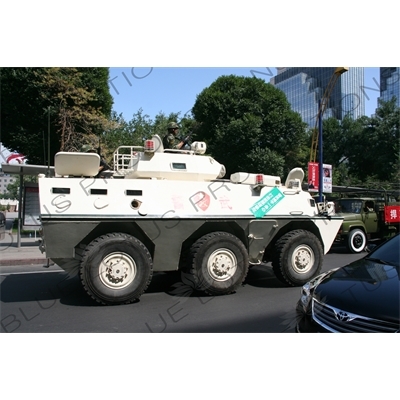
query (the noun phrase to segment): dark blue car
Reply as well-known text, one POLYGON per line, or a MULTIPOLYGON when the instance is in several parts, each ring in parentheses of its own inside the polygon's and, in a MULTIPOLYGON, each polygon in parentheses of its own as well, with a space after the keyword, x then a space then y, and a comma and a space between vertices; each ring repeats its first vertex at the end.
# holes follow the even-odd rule
POLYGON ((398 234, 379 246, 362 258, 343 267, 329 271, 320 275, 303 286, 301 296, 296 308, 297 318, 297 332, 377 332, 381 333, 400 332, 400 276, 399 272, 400 258, 400 235, 398 234))

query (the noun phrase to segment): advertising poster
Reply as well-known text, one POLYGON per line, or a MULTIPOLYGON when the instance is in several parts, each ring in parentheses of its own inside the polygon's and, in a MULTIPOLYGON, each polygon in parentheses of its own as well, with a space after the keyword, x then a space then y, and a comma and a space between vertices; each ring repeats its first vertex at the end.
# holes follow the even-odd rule
POLYGON ((323 164, 323 190, 321 190, 325 193, 332 193, 332 165, 327 164, 323 164))
POLYGON ((319 163, 313 162, 309 162, 308 165, 308 191, 311 192, 318 192, 319 190, 319 163))
MULTIPOLYGON (((319 192, 319 163, 315 162, 308 162, 308 192, 319 192)), ((327 164, 323 164, 323 182, 322 193, 332 193, 332 165, 327 164)))
POLYGON ((40 226, 39 217, 40 213, 39 198, 39 193, 38 184, 28 184, 24 187, 23 212, 23 226, 40 226))

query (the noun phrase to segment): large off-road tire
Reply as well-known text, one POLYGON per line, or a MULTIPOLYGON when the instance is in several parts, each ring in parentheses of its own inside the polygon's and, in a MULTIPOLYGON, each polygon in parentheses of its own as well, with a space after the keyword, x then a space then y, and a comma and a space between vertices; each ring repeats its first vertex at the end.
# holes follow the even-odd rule
POLYGON ((93 299, 102 304, 108 305, 125 304, 131 303, 139 299, 139 298, 147 288, 152 278, 153 270, 152 258, 149 252, 142 242, 135 238, 124 233, 111 233, 106 235, 98 237, 88 245, 83 253, 80 269, 80 274, 81 280, 85 289, 93 299))
POLYGON ((347 238, 347 247, 350 252, 355 254, 358 253, 362 252, 365 248, 367 244, 367 239, 366 235, 363 230, 357 229, 353 229, 355 230, 350 231, 347 238))
POLYGON ((191 275, 196 290, 198 290, 210 295, 220 295, 232 293, 242 284, 247 274, 249 264, 247 251, 243 243, 234 235, 224 232, 213 232, 202 237, 193 244, 190 250, 188 258, 188 263, 185 271, 191 275))
POLYGON ((315 235, 308 231, 304 230, 293 230, 282 236, 277 242, 275 248, 275 252, 272 263, 273 269, 275 274, 278 279, 289 286, 301 286, 320 273, 323 261, 323 251, 321 243, 315 235))

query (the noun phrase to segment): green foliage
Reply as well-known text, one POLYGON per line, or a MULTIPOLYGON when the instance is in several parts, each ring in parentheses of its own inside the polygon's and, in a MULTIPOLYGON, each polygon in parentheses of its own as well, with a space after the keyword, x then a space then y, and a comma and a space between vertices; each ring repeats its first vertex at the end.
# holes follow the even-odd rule
POLYGON ((153 120, 146 114, 144 114, 142 108, 132 116, 131 121, 126 121, 121 114, 112 113, 111 120, 113 122, 112 127, 105 132, 102 136, 101 145, 101 150, 106 159, 111 162, 113 152, 120 146, 142 146, 145 139, 151 138, 154 134, 158 134, 161 140, 166 133, 168 123, 172 121, 177 123, 181 126, 180 135, 187 135, 195 127, 195 121, 191 118, 187 116, 180 118, 180 113, 172 113, 167 116, 163 113, 157 114, 153 120))
POLYGON ((395 106, 395 98, 392 101, 380 103, 375 116, 370 119, 369 124, 365 127, 363 140, 369 143, 371 146, 365 146, 363 155, 361 155, 365 163, 364 168, 359 163, 354 168, 357 175, 362 179, 364 179, 369 176, 376 176, 377 180, 389 179, 394 179, 399 177, 399 162, 400 150, 399 146, 400 140, 400 108, 395 106))
POLYGON ((2 142, 8 149, 18 151, 25 155, 31 164, 47 164, 48 128, 50 119, 50 157, 52 161, 56 152, 62 150, 75 150, 87 139, 85 135, 89 136, 97 135, 109 128, 108 123, 112 102, 112 98, 108 91, 108 68, 1 68, 2 110, 1 120, 2 128, 2 142))
POLYGON ((342 123, 332 118, 323 121, 323 138, 324 162, 333 165, 333 182, 337 185, 344 185, 369 187, 386 186, 400 182, 400 135, 399 131, 400 117, 400 108, 395 106, 394 100, 380 103, 375 115, 371 117, 363 116, 356 120, 345 118, 342 123))
POLYGON ((103 113, 99 104, 99 100, 94 89, 89 89, 84 85, 93 80, 93 73, 89 77, 83 78, 83 72, 79 72, 77 68, 48 68, 44 72, 36 73, 41 90, 41 94, 47 103, 53 103, 51 112, 54 116, 54 121, 59 138, 61 151, 79 151, 82 145, 93 140, 104 131, 110 128, 109 121, 103 113))
MULTIPOLYGON (((7 185, 7 192, 2 196, 5 198, 15 199, 19 199, 20 178, 21 177, 17 175, 15 181, 7 185)), ((24 182, 30 182, 37 183, 37 176, 33 176, 25 175, 24 178, 24 182)))
POLYGON ((104 117, 108 118, 111 116, 111 112, 113 103, 113 99, 110 93, 108 84, 109 78, 109 68, 105 68, 91 67, 89 68, 75 68, 80 74, 80 84, 87 90, 92 92, 93 96, 90 102, 90 106, 97 110, 101 112, 104 117))
MULTIPOLYGON (((44 164, 45 153, 43 144, 44 132, 47 132, 46 125, 46 116, 43 110, 45 106, 44 102, 40 95, 40 91, 33 74, 39 68, 1 68, 0 73, 1 95, 1 112, 2 142, 8 149, 20 152, 28 157, 30 163, 44 164)), ((52 152, 56 148, 53 141, 52 152)))
MULTIPOLYGON (((181 116, 180 112, 165 114, 161 112, 152 119, 140 109, 128 121, 111 111, 112 101, 108 86, 109 68, 0 68, 2 142, 7 148, 23 153, 31 164, 47 164, 48 114, 50 109, 50 131, 51 161, 56 152, 62 150, 78 150, 84 142, 100 148, 107 161, 112 164, 112 154, 117 147, 123 145, 142 145, 144 140, 157 133, 161 138, 166 134, 168 122, 175 121, 181 126, 180 135, 185 136, 192 132, 192 140, 206 141, 209 154, 225 165, 228 177, 234 172, 264 173, 284 177, 292 168, 300 166, 306 170, 310 152, 311 136, 298 113, 292 111, 284 93, 261 79, 235 76, 222 76, 197 96, 191 115, 181 116)), ((371 117, 364 116, 356 120, 346 117, 341 122, 332 118, 323 121, 323 140, 324 162, 333 165, 333 184, 338 185, 380 187, 387 187, 400 182, 400 110, 394 100, 380 103, 375 115, 371 117)), ((18 198, 19 180, 8 188, 12 197, 18 198)))
POLYGON ((198 124, 196 138, 207 143, 208 150, 216 159, 224 164, 227 170, 227 177, 231 173, 236 171, 261 172, 268 174, 283 175, 295 166, 304 165, 307 152, 307 137, 305 129, 306 125, 302 122, 299 114, 292 111, 284 93, 278 89, 258 78, 240 77, 231 75, 221 77, 198 95, 192 111, 195 120, 198 124))

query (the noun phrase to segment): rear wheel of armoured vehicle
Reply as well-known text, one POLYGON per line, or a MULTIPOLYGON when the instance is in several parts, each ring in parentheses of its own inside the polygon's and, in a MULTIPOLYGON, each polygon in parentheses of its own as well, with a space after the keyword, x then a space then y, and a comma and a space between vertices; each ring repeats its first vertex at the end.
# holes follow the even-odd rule
POLYGON ((196 289, 210 295, 219 295, 232 293, 241 285, 247 275, 249 263, 247 251, 243 243, 234 235, 224 232, 213 232, 202 237, 195 242, 190 249, 186 271, 191 275, 196 289))
POLYGON ((152 259, 150 254, 142 242, 132 236, 122 233, 112 233, 97 238, 90 243, 86 248, 83 254, 80 269, 80 276, 85 289, 93 299, 102 304, 111 305, 131 303, 139 299, 150 283, 152 277, 153 269, 152 259))
POLYGON ((351 231, 350 230, 347 240, 347 246, 348 250, 352 253, 359 253, 363 251, 365 249, 367 242, 366 234, 361 230, 359 229, 355 229, 351 231))
POLYGON ((284 283, 290 286, 301 286, 314 277, 319 273, 322 267, 323 257, 323 250, 320 242, 316 236, 309 231, 301 230, 295 230, 289 232, 280 238, 276 243, 275 252, 272 264, 274 272, 277 278, 284 283))

